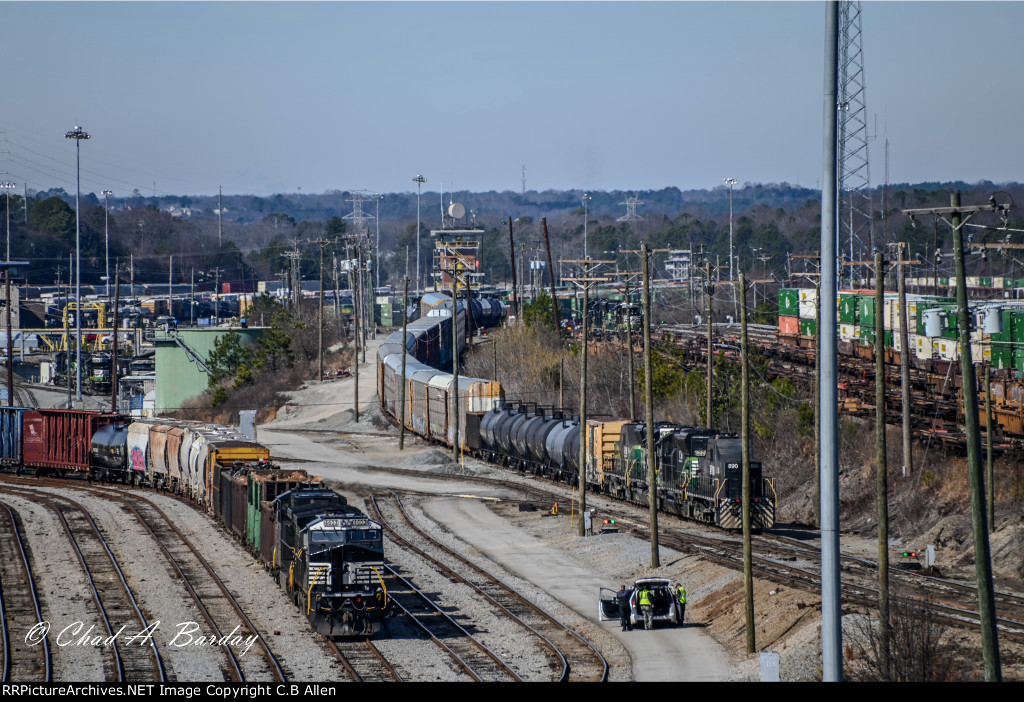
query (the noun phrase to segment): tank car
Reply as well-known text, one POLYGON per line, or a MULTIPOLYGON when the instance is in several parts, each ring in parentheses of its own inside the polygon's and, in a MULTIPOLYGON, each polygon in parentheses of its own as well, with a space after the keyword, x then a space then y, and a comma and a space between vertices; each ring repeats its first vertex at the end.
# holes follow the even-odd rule
POLYGON ((93 470, 94 475, 102 481, 108 481, 129 482, 130 478, 128 466, 128 437, 129 423, 112 423, 100 427, 93 435, 91 439, 91 447, 93 470))

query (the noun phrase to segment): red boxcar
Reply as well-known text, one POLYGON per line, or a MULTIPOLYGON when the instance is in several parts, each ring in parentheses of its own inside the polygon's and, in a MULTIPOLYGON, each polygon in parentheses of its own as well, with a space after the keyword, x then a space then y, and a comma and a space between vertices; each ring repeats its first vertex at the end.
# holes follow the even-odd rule
POLYGON ((49 468, 67 472, 89 473, 91 440, 97 429, 112 423, 124 423, 127 419, 124 415, 91 411, 46 409, 27 410, 23 416, 23 460, 26 468, 39 469, 49 468))

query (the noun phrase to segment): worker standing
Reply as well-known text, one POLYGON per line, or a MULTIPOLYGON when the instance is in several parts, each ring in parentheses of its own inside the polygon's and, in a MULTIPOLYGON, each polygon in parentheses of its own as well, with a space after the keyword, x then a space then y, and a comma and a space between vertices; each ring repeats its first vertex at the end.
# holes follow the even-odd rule
POLYGON ((651 597, 651 593, 648 587, 644 584, 638 594, 638 603, 643 613, 644 619, 645 630, 651 630, 653 623, 653 603, 651 597))
POLYGON ((676 591, 679 609, 679 625, 682 626, 684 622, 686 603, 686 590, 682 583, 677 583, 676 591))
POLYGON ((629 602, 632 591, 623 584, 620 589, 616 594, 616 599, 619 607, 620 619, 620 623, 622 627, 622 631, 632 631, 632 624, 630 618, 630 604, 629 602))

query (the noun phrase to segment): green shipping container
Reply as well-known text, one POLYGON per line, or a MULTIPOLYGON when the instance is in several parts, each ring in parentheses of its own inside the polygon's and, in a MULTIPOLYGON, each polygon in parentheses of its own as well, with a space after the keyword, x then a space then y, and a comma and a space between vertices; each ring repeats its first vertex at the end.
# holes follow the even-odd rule
POLYGON ((1000 369, 1006 369, 1011 367, 1013 362, 1013 352, 1011 344, 1007 342, 998 342, 993 339, 990 345, 991 351, 991 363, 993 368, 1000 369))
POLYGON ((851 293, 840 293, 839 318, 840 323, 849 324, 859 324, 859 296, 851 293))
POLYGON ((816 324, 815 320, 810 320, 800 319, 800 332, 801 336, 816 336, 816 324))
POLYGON ((1024 343, 1024 310, 1004 310, 1003 315, 1003 332, 1009 335, 1006 341, 1011 341, 1017 343, 1024 343))
POLYGON ((873 328, 875 324, 875 296, 861 295, 859 298, 858 312, 859 316, 859 323, 863 326, 867 326, 873 328))
POLYGON ((795 317, 799 315, 799 293, 797 289, 783 288, 779 292, 779 314, 782 316, 790 316, 795 317))

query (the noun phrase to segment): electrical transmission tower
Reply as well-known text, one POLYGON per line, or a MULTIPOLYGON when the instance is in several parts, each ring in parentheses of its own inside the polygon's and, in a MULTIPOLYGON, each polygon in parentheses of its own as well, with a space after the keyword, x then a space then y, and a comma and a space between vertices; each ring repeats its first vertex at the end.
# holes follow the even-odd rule
POLYGON ((638 205, 642 205, 645 204, 635 196, 627 197, 625 201, 618 204, 626 206, 626 215, 616 219, 620 222, 631 222, 642 221, 643 217, 637 214, 636 210, 638 205))
MULTIPOLYGON (((871 259, 874 245, 872 228, 873 208, 870 186, 867 119, 861 24, 861 2, 845 0, 840 2, 839 19, 840 26, 839 145, 839 237, 837 250, 844 256, 848 255, 850 262, 871 259)), ((849 266, 851 283, 856 274, 857 266, 849 266)))

